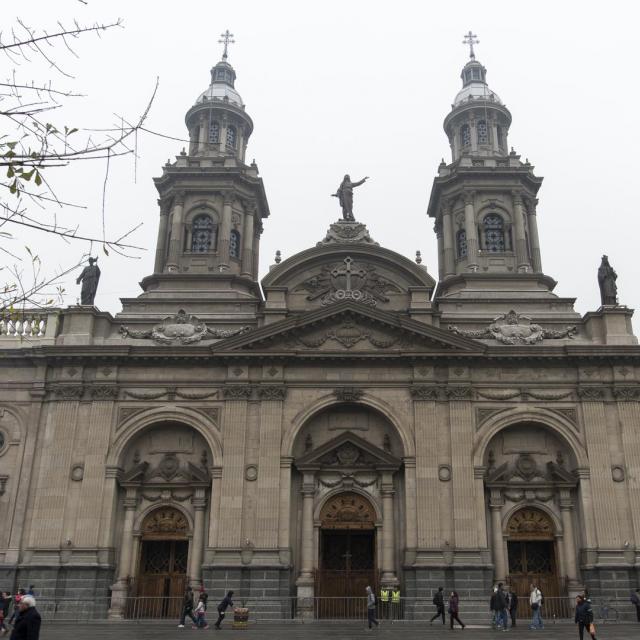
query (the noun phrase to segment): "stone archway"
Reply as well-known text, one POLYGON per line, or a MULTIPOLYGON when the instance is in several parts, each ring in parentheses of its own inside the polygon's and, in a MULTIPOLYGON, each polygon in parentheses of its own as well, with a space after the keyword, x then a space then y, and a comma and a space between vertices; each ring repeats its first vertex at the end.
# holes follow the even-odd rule
MULTIPOLYGON (((322 598, 362 598, 367 586, 378 589, 378 577, 376 555, 376 512, 370 500, 361 494, 350 491, 343 491, 329 497, 321 508, 320 515, 318 568, 316 574, 315 595, 322 598)), ((345 607, 349 602, 342 600, 343 611, 336 611, 334 607, 330 607, 325 611, 318 611, 318 617, 348 617, 356 614, 356 607, 345 607)))
POLYGON ((137 616, 158 618, 177 617, 180 613, 181 598, 188 581, 189 539, 192 533, 187 518, 180 510, 172 506, 164 506, 155 509, 146 515, 141 526, 140 558, 134 589, 136 598, 137 616))

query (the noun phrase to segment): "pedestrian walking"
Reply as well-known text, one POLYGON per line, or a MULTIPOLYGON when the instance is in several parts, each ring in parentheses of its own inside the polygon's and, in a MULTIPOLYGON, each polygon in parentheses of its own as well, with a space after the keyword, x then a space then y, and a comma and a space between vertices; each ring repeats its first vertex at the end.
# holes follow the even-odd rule
POLYGON ((436 607, 437 610, 435 615, 431 618, 430 623, 432 624, 434 620, 440 617, 442 618, 442 624, 445 625, 445 611, 444 598, 443 587, 440 586, 437 593, 433 596, 433 603, 436 607))
POLYGON ((585 627, 593 640, 597 640, 596 637, 595 626, 593 622, 594 617, 591 602, 582 595, 578 595, 576 598, 575 622, 578 626, 579 636, 579 640, 583 640, 584 633, 585 627))
POLYGON ((178 628, 184 628, 186 618, 189 617, 192 621, 194 625, 197 623, 197 620, 193 613, 194 604, 193 599, 193 592, 192 587, 188 585, 185 590, 182 605, 180 618, 178 628))
POLYGON ((497 628, 501 628, 504 632, 508 630, 508 616, 507 612, 508 602, 508 597, 503 587, 503 583, 499 583, 495 596, 495 606, 497 621, 497 628))
POLYGON ((218 613, 218 617, 216 622, 214 626, 217 630, 221 630, 221 626, 220 626, 224 619, 226 611, 228 607, 233 607, 234 603, 233 603, 232 599, 234 592, 230 590, 223 599, 218 605, 217 609, 218 613))
POLYGON ((208 629, 209 627, 206 618, 206 614, 208 594, 205 592, 201 592, 199 598, 198 604, 195 610, 196 624, 191 628, 196 629, 208 629))
POLYGON ((41 616, 35 607, 36 603, 34 596, 25 595, 20 599, 19 611, 16 617, 14 627, 9 640, 39 640, 41 623, 41 616))
POLYGON ((532 629, 540 629, 544 628, 541 613, 543 598, 542 594, 535 584, 531 584, 530 605, 532 613, 532 617, 530 627, 532 629))
POLYGON ((8 629, 5 623, 5 619, 7 619, 9 615, 10 608, 12 601, 11 596, 9 592, 3 591, 1 595, 0 602, 0 635, 4 635, 8 633, 8 629))
POLYGON ((635 607, 636 611, 637 621, 640 622, 640 587, 632 593, 630 598, 631 602, 635 607))
POLYGON ((509 586, 508 593, 508 610, 510 615, 512 628, 516 627, 518 601, 518 597, 514 591, 509 586))
POLYGON ((368 627, 370 631, 372 629, 372 625, 376 624, 376 628, 379 624, 379 621, 375 618, 376 601, 376 597, 371 587, 367 585, 366 589, 367 599, 367 611, 368 627))
POLYGON ((448 610, 450 617, 450 628, 453 629, 454 619, 464 630, 465 626, 459 618, 459 597, 456 591, 452 591, 449 599, 448 606, 448 610))
POLYGON ((491 624, 492 628, 497 628, 498 624, 499 624, 497 608, 496 607, 497 591, 497 587, 494 587, 491 594, 489 606, 490 606, 491 620, 491 624))

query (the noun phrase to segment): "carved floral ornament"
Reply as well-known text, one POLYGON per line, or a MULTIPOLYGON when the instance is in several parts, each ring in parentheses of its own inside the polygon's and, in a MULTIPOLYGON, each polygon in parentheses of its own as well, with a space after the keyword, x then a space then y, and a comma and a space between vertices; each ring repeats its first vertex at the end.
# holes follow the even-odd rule
POLYGON ((518 511, 510 518, 507 527, 507 534, 510 539, 527 539, 552 540, 554 537, 554 527, 550 517, 542 511, 532 508, 526 508, 518 511))
POLYGON ((141 528, 142 536, 147 539, 154 538, 186 538, 189 531, 189 526, 185 517, 179 510, 169 507, 157 509, 147 516, 144 520, 141 528))
POLYGON ((169 345, 180 344, 186 345, 196 343, 204 340, 223 339, 249 331, 249 326, 226 330, 207 327, 204 321, 199 320, 196 316, 188 314, 181 308, 176 315, 167 317, 159 324, 148 330, 135 330, 123 325, 119 330, 123 338, 150 339, 159 344, 169 345))
POLYGON ((385 336, 368 327, 361 326, 353 319, 347 318, 342 324, 335 328, 308 336, 296 338, 299 343, 308 348, 317 348, 328 342, 335 342, 347 349, 350 349, 359 343, 364 342, 376 348, 383 349, 402 345, 402 337, 397 335, 391 337, 385 336))
POLYGON ((512 310, 505 314, 497 316, 487 328, 478 330, 462 329, 450 324, 448 329, 454 333, 465 337, 479 339, 494 339, 503 344, 512 345, 528 345, 540 343, 545 339, 560 339, 565 338, 572 339, 577 333, 577 326, 569 326, 562 330, 551 330, 542 328, 539 324, 533 323, 530 317, 519 314, 512 310))

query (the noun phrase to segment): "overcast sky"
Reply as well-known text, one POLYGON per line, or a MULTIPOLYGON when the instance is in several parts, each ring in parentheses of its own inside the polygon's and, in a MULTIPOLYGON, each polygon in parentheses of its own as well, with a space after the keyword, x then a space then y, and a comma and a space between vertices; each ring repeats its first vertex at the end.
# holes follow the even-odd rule
MULTIPOLYGON (((34 27, 55 27, 56 20, 87 22, 123 19, 125 27, 75 41, 76 58, 57 50, 71 79, 26 64, 16 69, 22 79, 49 79, 88 96, 71 100, 51 117, 58 124, 95 128, 112 126, 118 113, 134 120, 145 107, 158 75, 161 83, 146 126, 171 137, 186 138, 184 115, 209 82, 209 70, 220 58, 219 34, 227 28, 236 35, 228 57, 237 74, 236 85, 256 126, 247 150, 248 161, 255 158, 263 178, 271 211, 261 241, 261 277, 266 273, 277 248, 286 258, 322 239, 329 224, 341 216, 336 198, 329 198, 346 172, 355 180, 368 174, 370 181, 355 192, 354 212, 380 244, 413 258, 419 248, 430 273, 437 278, 436 238, 426 212, 432 182, 441 158, 451 159, 442 123, 461 84, 460 73, 469 56, 462 37, 471 28, 480 38, 475 52, 488 71, 487 81, 513 114, 509 143, 544 177, 538 212, 544 272, 558 281, 556 294, 577 298, 576 309, 582 313, 600 306, 596 272, 603 252, 617 271, 620 303, 640 308, 638 191, 640 127, 638 121, 640 74, 638 62, 638 5, 634 2, 450 2, 446 3, 354 1, 292 2, 268 0, 163 2, 40 0, 19 5, 21 18, 34 27)), ((158 220, 157 193, 152 181, 166 161, 179 153, 183 143, 140 133, 137 168, 130 157, 112 163, 106 194, 107 237, 115 238, 140 221, 144 225, 129 240, 148 249, 133 260, 113 255, 99 257, 102 273, 96 305, 114 314, 120 310, 119 298, 138 295, 138 282, 152 271, 158 220)), ((55 177, 60 197, 89 207, 80 217, 80 232, 99 235, 104 163, 97 161, 62 170, 55 177)), ((50 268, 64 264, 84 247, 66 245, 34 230, 26 239, 50 268)), ((75 304, 80 288, 68 279, 66 304, 75 304)), ((59 215, 70 224, 80 214, 68 209, 59 215)), ((11 16, 5 10, 2 29, 6 32, 11 16)), ((5 78, 13 66, 2 59, 5 78)))

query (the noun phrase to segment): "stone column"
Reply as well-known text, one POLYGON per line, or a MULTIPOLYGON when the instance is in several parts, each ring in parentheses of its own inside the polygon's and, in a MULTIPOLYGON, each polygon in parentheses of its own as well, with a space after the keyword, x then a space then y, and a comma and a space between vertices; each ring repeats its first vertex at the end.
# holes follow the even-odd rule
POLYGON ((244 221, 243 244, 241 259, 241 271, 242 275, 252 276, 253 258, 254 219, 256 212, 256 208, 253 204, 245 207, 244 221))
POLYGON ((135 513, 137 506, 136 488, 128 488, 124 502, 124 519, 117 573, 117 581, 112 587, 111 607, 109 611, 109 618, 123 618, 125 609, 128 592, 128 582, 133 554, 134 539, 133 534, 133 526, 135 513))
POLYGON ((455 240, 455 236, 452 210, 450 202, 446 202, 443 207, 442 216, 442 228, 444 252, 443 251, 444 265, 444 277, 455 275, 455 259, 456 255, 455 240))
POLYGON ((381 579, 382 583, 389 585, 397 583, 394 558, 395 554, 395 539, 394 532, 395 528, 394 511, 394 502, 393 497, 395 493, 393 486, 393 471, 384 471, 382 475, 382 481, 381 492, 383 508, 382 555, 382 575, 381 579))
POLYGON ((494 582, 504 582, 506 578, 506 569, 503 537, 502 530, 502 509, 504 502, 501 493, 499 489, 493 489, 491 492, 490 504, 492 532, 492 552, 494 564, 494 582))
POLYGON ((197 149, 198 155, 205 155, 208 149, 209 139, 209 120, 203 113, 199 120, 199 136, 197 149))
POLYGON ((540 245, 537 221, 537 213, 536 208, 538 201, 537 199, 530 199, 529 204, 528 216, 529 236, 531 247, 532 268, 535 273, 542 273, 541 256, 540 245))
POLYGON ((494 116, 490 122, 492 134, 492 145, 494 153, 498 155, 500 151, 498 140, 498 127, 496 118, 494 116))
POLYGON ((224 198, 223 203, 222 222, 220 231, 219 246, 218 252, 220 260, 220 264, 228 266, 230 261, 229 250, 230 235, 232 223, 232 207, 234 199, 234 194, 230 191, 224 193, 223 198, 224 198))
POLYGON ((474 192, 466 191, 463 194, 465 209, 465 226, 467 245, 467 270, 474 272, 478 270, 478 240, 477 229, 474 206, 474 192))
MULTIPOLYGON (((640 398, 626 400, 618 397, 618 414, 621 422, 622 444, 626 469, 625 482, 630 510, 629 516, 632 522, 635 539, 635 547, 640 549, 640 438, 638 438, 638 425, 640 425, 640 398)), ((629 395, 635 393, 631 391, 629 395)))
POLYGON ((472 115, 469 121, 470 128, 471 142, 471 151, 476 153, 477 149, 477 129, 476 120, 472 115))
POLYGON ((160 207, 160 217, 158 233, 154 266, 154 273, 162 273, 166 256, 167 244, 167 235, 169 211, 167 204, 161 200, 157 200, 160 207))
POLYGON ((218 527, 220 515, 221 482, 222 474, 222 467, 217 466, 211 468, 211 501, 209 519, 209 531, 208 548, 215 548, 218 543, 218 527))
POLYGON ((205 523, 204 512, 206 505, 206 500, 204 494, 204 490, 200 488, 196 490, 192 503, 194 508, 194 526, 192 540, 192 546, 191 559, 189 573, 191 584, 199 584, 201 579, 204 536, 204 525, 205 523))
POLYGON ((291 468, 293 461, 293 457, 280 457, 280 488, 279 509, 278 540, 279 554, 281 563, 287 565, 291 564, 290 539, 290 510, 291 472, 291 468))
POLYGON ((303 502, 302 511, 301 552, 301 570, 297 582, 297 587, 298 597, 309 597, 313 596, 314 542, 314 532, 313 511, 315 491, 315 472, 304 472, 302 491, 303 502))
POLYGON ((179 268, 179 257, 182 252, 182 230, 184 199, 184 193, 180 193, 175 196, 172 212, 172 216, 171 237, 169 245, 169 250, 167 262, 167 271, 172 272, 177 272, 179 268))
POLYGON ((439 280, 443 280, 445 275, 444 254, 443 224, 442 217, 434 222, 434 231, 436 234, 437 239, 438 261, 438 276, 439 280))
POLYGON ((576 587, 578 582, 578 573, 576 559, 576 551, 575 540, 572 517, 573 506, 573 502, 570 497, 568 490, 562 490, 559 503, 561 512, 563 531, 563 543, 564 561, 568 582, 568 588, 576 587))
POLYGON ((416 494, 416 462, 415 458, 404 458, 405 482, 405 499, 406 533, 406 547, 405 564, 409 565, 415 562, 417 542, 416 494))
POLYGON ((519 192, 513 192, 512 197, 513 201, 514 221, 516 240, 515 244, 517 269, 520 272, 526 272, 531 269, 526 244, 525 226, 523 204, 522 198, 519 192))

